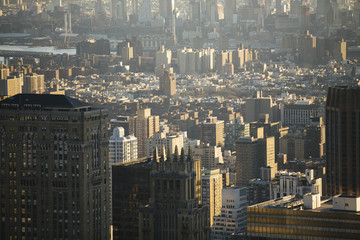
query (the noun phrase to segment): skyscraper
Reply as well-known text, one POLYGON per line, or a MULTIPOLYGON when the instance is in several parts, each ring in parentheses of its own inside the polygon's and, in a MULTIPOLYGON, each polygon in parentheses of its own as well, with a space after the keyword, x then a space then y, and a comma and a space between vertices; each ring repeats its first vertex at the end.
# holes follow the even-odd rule
POLYGON ((109 208, 109 172, 107 132, 107 110, 93 109, 89 104, 61 95, 19 94, 0 102, 0 187, 1 193, 0 198, 1 210, 0 235, 1 239, 92 239, 110 239, 109 208))
POLYGON ((325 111, 326 111, 326 191, 328 196, 332 196, 340 194, 353 195, 360 196, 360 88, 344 87, 329 87, 328 92, 325 111))
POLYGON ((152 116, 151 114, 151 110, 152 109, 148 108, 146 109, 139 109, 137 112, 137 116, 132 117, 130 120, 130 134, 134 134, 135 136, 138 140, 138 156, 139 158, 148 156, 147 147, 147 138, 152 137, 154 133, 159 131, 159 116, 152 116))
POLYGON ((159 89, 161 93, 169 97, 174 96, 176 93, 176 79, 173 73, 173 69, 171 68, 167 70, 164 70, 163 74, 159 77, 160 89, 159 89))
POLYGON ((246 186, 252 178, 260 178, 260 167, 276 167, 275 158, 275 137, 259 138, 248 137, 244 137, 239 139, 236 143, 236 162, 235 166, 237 175, 236 184, 238 186, 246 186))
POLYGON ((217 117, 208 117, 205 121, 201 123, 201 137, 200 139, 202 144, 210 144, 210 146, 224 146, 224 121, 219 121, 218 122, 217 117))
POLYGON ((203 203, 208 205, 209 209, 210 228, 213 224, 213 217, 219 215, 220 215, 221 211, 222 201, 222 192, 223 186, 222 175, 220 171, 220 169, 215 169, 213 170, 207 169, 202 172, 202 195, 203 203))

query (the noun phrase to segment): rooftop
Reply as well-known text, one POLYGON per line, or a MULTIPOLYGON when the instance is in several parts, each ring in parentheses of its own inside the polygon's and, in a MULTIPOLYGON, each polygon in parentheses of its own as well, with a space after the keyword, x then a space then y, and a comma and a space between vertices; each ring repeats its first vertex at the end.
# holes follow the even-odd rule
POLYGON ((89 104, 67 96, 63 95, 39 94, 18 94, 8 98, 0 102, 0 108, 6 109, 8 108, 12 109, 14 108, 18 109, 31 108, 40 108, 38 109, 45 108, 69 108, 67 109, 77 108, 90 107, 89 104))

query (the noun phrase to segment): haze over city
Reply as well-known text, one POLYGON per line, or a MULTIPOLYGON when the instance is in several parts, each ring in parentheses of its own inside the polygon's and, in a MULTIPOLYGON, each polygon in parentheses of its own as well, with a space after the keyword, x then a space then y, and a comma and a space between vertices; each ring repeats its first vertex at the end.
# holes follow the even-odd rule
POLYGON ((0 0, 0 239, 166 240, 360 239, 360 1, 355 0, 40 0, 0 0))

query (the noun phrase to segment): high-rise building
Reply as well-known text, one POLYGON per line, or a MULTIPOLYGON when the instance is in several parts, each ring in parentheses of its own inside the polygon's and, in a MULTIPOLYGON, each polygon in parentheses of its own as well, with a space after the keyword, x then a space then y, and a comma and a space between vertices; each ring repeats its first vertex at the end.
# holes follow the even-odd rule
POLYGON ((332 196, 340 194, 353 195, 360 196, 360 110, 360 88, 344 87, 329 87, 328 92, 325 111, 326 111, 326 183, 327 195, 332 196))
POLYGON ((0 188, 1 194, 0 202, 1 206, 0 233, 2 239, 66 239, 110 239, 109 202, 109 174, 107 126, 107 110, 93 109, 89 104, 61 95, 29 94, 19 94, 0 102, 0 154, 0 188))
POLYGON ((299 61, 308 64, 312 64, 316 62, 316 50, 317 46, 316 41, 316 37, 309 33, 309 31, 306 31, 304 34, 299 37, 298 42, 299 61))
POLYGON ((8 97, 13 96, 22 92, 22 86, 21 88, 22 82, 22 77, 10 76, 9 76, 5 79, 0 79, 0 97, 8 97))
POLYGON ((112 192, 113 240, 139 240, 139 212, 140 206, 147 204, 150 197, 150 182, 151 160, 145 158, 134 162, 117 164, 112 166, 112 192))
POLYGON ((176 79, 173 73, 173 69, 171 68, 167 70, 164 70, 162 75, 159 78, 159 89, 160 93, 169 97, 174 96, 176 93, 176 79))
POLYGON ((222 178, 223 178, 222 174, 219 169, 209 170, 210 169, 205 169, 202 173, 202 196, 203 204, 205 204, 209 206, 208 214, 210 221, 210 228, 213 224, 213 217, 221 214, 222 200, 222 191, 223 185, 222 178))
POLYGON ((233 22, 233 14, 235 13, 236 9, 236 1, 234 0, 225 0, 224 3, 224 17, 226 26, 232 26, 233 22))
POLYGON ((120 127, 116 127, 113 131, 113 134, 110 138, 109 143, 109 154, 110 164, 125 163, 127 163, 138 159, 137 139, 135 136, 131 135, 125 136, 125 132, 124 128, 120 127))
POLYGON ((311 118, 311 123, 305 128, 306 132, 305 137, 305 158, 321 158, 324 156, 325 152, 325 126, 322 121, 322 117, 311 118))
POLYGON ((247 196, 247 188, 243 187, 230 187, 222 189, 222 203, 221 214, 214 217, 214 222, 211 231, 211 239, 217 240, 221 240, 232 239, 232 236, 237 236, 241 235, 244 236, 246 229, 246 209, 248 205, 247 196))
POLYGON ((44 75, 39 75, 35 73, 32 73, 24 76, 23 80, 24 84, 22 88, 22 93, 32 93, 41 94, 45 91, 44 80, 44 75))
POLYGON ((124 47, 122 47, 121 53, 122 61, 125 63, 129 63, 129 62, 134 56, 134 48, 130 45, 130 41, 129 43, 128 41, 124 47))
POLYGON ((129 132, 132 134, 133 133, 138 140, 138 157, 140 158, 148 156, 147 147, 147 139, 153 136, 155 132, 159 132, 159 116, 152 116, 151 114, 151 110, 152 109, 149 108, 145 109, 139 109, 137 112, 137 116, 132 117, 130 120, 130 128, 129 132))
POLYGON ((203 145, 195 147, 194 150, 194 158, 197 159, 201 160, 201 164, 202 168, 211 169, 215 169, 217 168, 217 164, 221 164, 224 163, 222 153, 221 147, 214 146, 210 146, 208 143, 207 145, 203 145))
POLYGON ((273 119, 272 105, 272 101, 271 97, 263 97, 261 91, 258 91, 254 97, 247 99, 246 98, 245 109, 245 121, 247 122, 251 122, 258 121, 259 119, 260 114, 269 114, 269 118, 271 122, 273 119))
POLYGON ((209 144, 211 146, 219 146, 223 147, 224 145, 224 121, 219 121, 218 122, 217 117, 208 117, 205 121, 201 123, 200 137, 201 143, 205 144, 209 144))
POLYGON ((241 137, 251 136, 250 135, 250 124, 248 123, 244 123, 241 118, 236 118, 225 124, 224 132, 225 136, 225 149, 235 150, 235 141, 241 137))
POLYGON ((154 155, 152 163, 152 169, 150 175, 150 192, 149 204, 144 206, 140 207, 140 234, 139 239, 157 239, 161 240, 172 239, 206 240, 209 239, 209 227, 208 207, 202 204, 201 180, 200 161, 194 160, 191 156, 191 151, 186 157, 183 148, 179 157, 177 149, 174 155, 165 156, 165 150, 163 147, 159 158, 157 155, 157 150, 154 151, 154 155))
POLYGON ((236 184, 238 186, 246 186, 252 178, 260 178, 260 167, 276 167, 275 158, 275 141, 274 137, 260 138, 244 137, 237 140, 236 145, 236 162, 235 167, 237 175, 236 184))

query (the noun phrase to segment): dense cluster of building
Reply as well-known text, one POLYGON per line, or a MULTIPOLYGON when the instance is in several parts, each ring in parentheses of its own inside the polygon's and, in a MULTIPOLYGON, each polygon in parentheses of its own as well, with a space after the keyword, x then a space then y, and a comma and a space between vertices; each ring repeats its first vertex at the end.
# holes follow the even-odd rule
POLYGON ((152 0, 70 1, 55 1, 1 0, 0 6, 0 149, 0 239, 187 239, 191 240, 268 239, 358 239, 360 235, 360 36, 359 31, 360 1, 354 0, 218 0, 194 1, 152 0))

